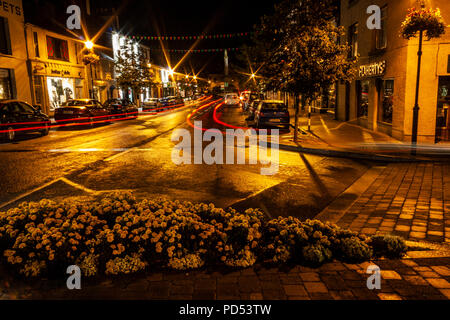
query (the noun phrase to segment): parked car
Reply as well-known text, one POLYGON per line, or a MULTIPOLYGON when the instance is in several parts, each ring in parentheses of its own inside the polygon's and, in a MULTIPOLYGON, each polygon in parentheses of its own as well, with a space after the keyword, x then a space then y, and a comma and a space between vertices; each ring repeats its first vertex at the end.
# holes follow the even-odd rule
POLYGON ((250 116, 254 116, 257 109, 261 100, 256 100, 252 101, 249 105, 249 106, 247 110, 250 116))
POLYGON ((183 98, 179 97, 171 96, 170 96, 163 98, 159 99, 158 104, 158 108, 164 108, 161 110, 165 110, 166 108, 164 107, 170 108, 168 107, 180 106, 184 105, 184 101, 183 98))
POLYGON ((144 108, 148 108, 148 107, 152 108, 156 108, 158 103, 158 98, 150 98, 148 99, 143 104, 144 108))
POLYGON ((264 100, 264 96, 261 94, 254 93, 250 93, 248 100, 243 103, 243 109, 244 111, 248 111, 250 107, 253 103, 256 100, 261 101, 259 100, 264 100))
POLYGON ((48 116, 41 112, 41 106, 32 106, 25 102, 17 100, 0 100, 0 131, 7 141, 14 141, 18 133, 23 132, 38 132, 43 136, 48 135, 50 127, 50 120, 48 116))
POLYGON ((102 105, 99 101, 92 99, 75 99, 73 100, 69 100, 62 105, 61 107, 56 109, 54 116, 56 122, 65 123, 69 123, 84 122, 90 125, 91 127, 94 126, 95 122, 106 121, 110 119, 110 113, 109 109, 102 105))
POLYGON ((225 105, 230 106, 234 106, 239 105, 240 100, 238 94, 234 93, 227 93, 225 96, 225 105))
POLYGON ((290 125, 290 115, 287 107, 283 101, 271 100, 265 100, 260 102, 257 109, 255 113, 255 123, 257 128, 268 127, 282 127, 285 129, 289 129, 290 125))
POLYGON ((125 99, 111 99, 109 100, 108 100, 103 104, 105 108, 107 108, 112 116, 114 117, 125 118, 136 118, 138 117, 138 113, 139 111, 137 106, 131 102, 125 99))

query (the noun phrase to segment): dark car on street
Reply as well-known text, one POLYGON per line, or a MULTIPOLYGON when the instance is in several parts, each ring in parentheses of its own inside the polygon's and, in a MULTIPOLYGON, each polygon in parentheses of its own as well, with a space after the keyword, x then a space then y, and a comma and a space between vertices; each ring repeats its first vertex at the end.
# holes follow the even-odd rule
POLYGON ((56 122, 64 124, 67 123, 88 123, 91 127, 97 122, 105 122, 110 120, 110 112, 108 108, 107 108, 98 101, 93 99, 76 99, 74 100, 69 100, 62 105, 61 107, 56 109, 54 116, 56 122))
POLYGON ((265 100, 260 102, 255 113, 255 123, 257 128, 270 127, 283 127, 283 129, 289 129, 290 125, 290 116, 287 105, 283 101, 271 100, 265 100))
POLYGON ((138 117, 138 113, 139 111, 137 106, 128 100, 122 99, 112 99, 105 101, 104 106, 104 107, 108 109, 112 117, 117 118, 136 118, 138 117))
POLYGON ((50 127, 50 120, 48 116, 41 112, 40 106, 32 106, 25 102, 17 100, 0 100, 0 129, 1 135, 8 141, 14 141, 18 133, 25 132, 38 132, 43 136, 48 135, 50 127))

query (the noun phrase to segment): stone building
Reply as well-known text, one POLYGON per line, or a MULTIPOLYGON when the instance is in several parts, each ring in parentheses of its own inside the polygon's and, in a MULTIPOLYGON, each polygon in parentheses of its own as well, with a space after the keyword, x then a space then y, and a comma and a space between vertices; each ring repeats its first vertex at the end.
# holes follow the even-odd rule
MULTIPOLYGON (((338 84, 336 114, 338 120, 351 121, 369 129, 386 133, 399 140, 411 141, 412 123, 417 71, 417 63, 418 39, 405 40, 400 35, 400 27, 406 16, 408 8, 421 6, 416 0, 340 0, 340 23, 347 31, 347 40, 352 48, 351 54, 359 57, 359 72, 356 81, 338 84), (381 9, 382 30, 369 30, 366 24, 368 18, 367 9, 370 5, 378 5, 381 9)), ((423 45, 422 71, 420 81, 418 141, 424 143, 432 143, 450 140, 450 29, 448 27, 445 35, 438 39, 424 40, 423 45)), ((450 0, 424 0, 427 8, 440 8, 445 21, 450 25, 450 0)))

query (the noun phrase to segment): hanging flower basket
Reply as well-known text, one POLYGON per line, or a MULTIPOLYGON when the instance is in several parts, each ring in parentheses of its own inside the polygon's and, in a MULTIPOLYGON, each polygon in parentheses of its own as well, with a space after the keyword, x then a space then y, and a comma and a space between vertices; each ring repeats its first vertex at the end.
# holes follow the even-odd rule
POLYGON ((416 36, 417 32, 423 31, 428 40, 432 38, 438 38, 445 33, 446 26, 440 11, 440 9, 430 9, 422 8, 418 9, 414 8, 408 9, 408 14, 405 19, 401 26, 401 36, 408 40, 416 36))
POLYGON ((86 65, 93 63, 97 63, 100 59, 99 56, 94 53, 89 53, 83 57, 83 63, 86 65))

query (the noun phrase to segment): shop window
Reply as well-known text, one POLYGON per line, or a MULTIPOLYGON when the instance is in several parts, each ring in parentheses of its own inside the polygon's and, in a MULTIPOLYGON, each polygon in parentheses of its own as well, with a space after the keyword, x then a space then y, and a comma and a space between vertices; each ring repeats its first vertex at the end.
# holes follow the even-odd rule
POLYGON ((349 27, 348 38, 348 42, 351 48, 350 53, 349 52, 350 57, 357 57, 358 53, 358 23, 356 23, 349 27))
POLYGON ((49 59, 53 59, 66 61, 69 62, 68 43, 66 40, 63 40, 47 36, 47 43, 48 55, 49 59))
POLYGON ((50 111, 54 111, 54 109, 58 108, 64 103, 68 100, 74 99, 74 79, 67 78, 47 77, 47 83, 50 105, 50 111))
POLYGON ((436 142, 443 141, 450 141, 450 81, 450 77, 439 77, 438 96, 437 112, 436 125, 436 142))
POLYGON ((357 82, 356 80, 357 98, 357 111, 358 117, 367 117, 368 115, 369 99, 369 80, 358 80, 357 82))
POLYGON ((8 23, 8 19, 3 17, 0 17, 0 52, 1 54, 12 55, 9 27, 8 23))
POLYGON ((14 79, 13 70, 7 69, 6 69, 0 69, 0 99, 14 99, 15 97, 14 88, 14 84, 13 77, 14 79))
POLYGON ((35 57, 40 57, 39 48, 38 36, 37 32, 33 32, 34 47, 35 51, 35 57))
POLYGON ((387 29, 386 25, 387 17, 387 6, 381 8, 381 29, 377 30, 376 31, 376 49, 383 49, 387 47, 387 29))
POLYGON ((394 90, 394 80, 386 80, 382 82, 381 102, 380 107, 381 105, 380 120, 380 121, 388 123, 392 123, 393 108, 394 90))

